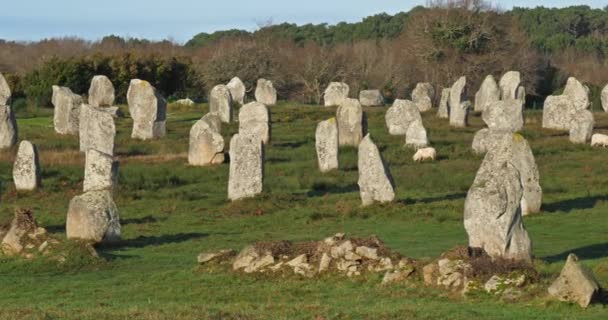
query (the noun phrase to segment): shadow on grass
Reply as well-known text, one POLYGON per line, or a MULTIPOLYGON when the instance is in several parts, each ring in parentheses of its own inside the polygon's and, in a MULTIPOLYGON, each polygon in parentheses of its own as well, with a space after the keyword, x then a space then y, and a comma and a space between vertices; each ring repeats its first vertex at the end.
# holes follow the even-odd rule
POLYGON ((604 243, 596 244, 573 249, 565 251, 561 253, 554 255, 543 257, 543 261, 544 260, 550 263, 559 262, 565 262, 569 254, 572 253, 576 254, 581 260, 592 259, 597 259, 601 258, 608 257, 608 242, 604 243))
POLYGON ((161 221, 159 222, 165 221, 168 219, 166 218, 156 218, 152 216, 149 215, 141 218, 121 219, 121 225, 138 224, 155 223, 161 221))
POLYGON ((284 142, 280 143, 272 144, 273 147, 284 148, 289 148, 294 149, 302 146, 306 144, 308 142, 306 141, 303 141, 299 142, 284 142))
POLYGON ((357 184, 352 184, 344 186, 340 186, 330 185, 321 183, 313 185, 313 189, 307 192, 306 195, 309 197, 319 197, 323 196, 327 194, 342 194, 354 192, 358 192, 359 188, 357 184))
POLYGON ((101 246, 101 248, 106 249, 113 249, 136 248, 142 248, 150 246, 157 246, 167 244, 186 242, 187 241, 207 237, 209 236, 209 234, 203 233, 179 233, 179 234, 156 236, 141 236, 134 239, 122 240, 120 242, 110 245, 105 246, 101 246))
POLYGON ((600 196, 595 196, 583 197, 572 199, 565 200, 552 203, 548 204, 544 204, 542 208, 544 212, 554 213, 559 211, 568 212, 578 209, 589 209, 594 208, 598 201, 604 201, 608 200, 608 195, 604 195, 600 196))
POLYGON ((447 201, 454 200, 463 199, 467 196, 465 192, 460 192, 462 193, 457 193, 440 196, 426 198, 418 199, 411 199, 409 198, 404 200, 398 201, 404 204, 414 204, 418 203, 425 204, 437 202, 442 201, 447 201))

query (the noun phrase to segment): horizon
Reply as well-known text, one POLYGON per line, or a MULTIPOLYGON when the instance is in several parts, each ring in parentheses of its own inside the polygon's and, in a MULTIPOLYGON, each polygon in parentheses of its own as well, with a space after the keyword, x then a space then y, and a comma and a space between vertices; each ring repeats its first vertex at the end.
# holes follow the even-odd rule
MULTIPOLYGON (((389 0, 353 5, 346 0, 339 0, 328 3, 315 0, 297 4, 283 2, 279 0, 267 0, 262 3, 252 3, 241 0, 236 0, 230 3, 215 3, 211 9, 206 11, 205 6, 210 6, 191 0, 175 0, 171 3, 152 1, 134 0, 125 4, 120 4, 120 0, 109 0, 92 9, 91 4, 75 0, 61 0, 50 3, 39 3, 33 4, 34 0, 23 0, 18 3, 11 3, 0 14, 0 39, 8 41, 23 42, 34 42, 48 39, 77 38, 89 41, 98 41, 107 36, 113 35, 128 38, 146 39, 153 41, 169 40, 176 43, 183 44, 197 34, 234 29, 253 31, 269 21, 274 24, 289 23, 300 25, 326 23, 331 26, 341 22, 354 23, 359 22, 366 17, 384 13, 391 15, 401 12, 408 12, 414 7, 426 4, 426 0, 407 1, 389 0), (134 19, 132 14, 145 5, 151 8, 147 16, 141 15, 134 19), (58 8, 71 7, 70 12, 58 11, 57 2, 65 5, 58 8), (171 15, 165 13, 180 8, 181 17, 178 13, 171 15), (321 4, 326 6, 321 15, 318 8, 321 4), (236 4, 241 10, 228 10, 236 4), (219 15, 215 12, 227 12, 219 15)), ((537 7, 558 8, 581 5, 586 5, 592 8, 603 8, 604 4, 600 4, 600 0, 582 1, 552 1, 540 0, 533 6, 526 5, 526 0, 512 0, 508 1, 490 1, 504 10, 510 10, 514 7, 537 7)))

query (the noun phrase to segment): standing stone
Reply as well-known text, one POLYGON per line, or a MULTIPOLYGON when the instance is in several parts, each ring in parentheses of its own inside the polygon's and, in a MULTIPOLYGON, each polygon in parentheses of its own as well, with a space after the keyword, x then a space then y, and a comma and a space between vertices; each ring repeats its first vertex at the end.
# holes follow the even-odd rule
POLYGON ((585 144, 590 140, 593 133, 594 123, 594 118, 593 113, 588 110, 579 110, 571 119, 569 135, 569 139, 572 143, 579 144, 585 144))
POLYGON ((345 99, 342 105, 337 108, 336 117, 338 125, 339 141, 340 146, 347 145, 354 146, 358 146, 363 136, 363 117, 364 117, 361 105, 357 99, 345 99))
POLYGON ((387 111, 385 116, 385 120, 388 128, 391 135, 405 135, 410 125, 413 121, 422 120, 419 109, 413 102, 408 100, 396 99, 391 107, 387 111))
POLYGON ((435 93, 433 86, 429 83, 425 82, 426 83, 418 83, 415 88, 412 92, 412 100, 418 108, 420 112, 424 112, 428 111, 432 109, 433 101, 435 93))
MULTIPOLYGON (((528 261, 532 260, 532 243, 524 226, 521 211, 521 201, 523 192, 518 171, 508 162, 504 161, 491 164, 491 170, 481 168, 468 192, 465 203, 464 223, 466 231, 469 237, 469 248, 481 248, 493 258, 501 258, 528 261)), ((489 161, 489 152, 483 162, 489 161)))
POLYGON ((577 113, 573 103, 569 97, 565 95, 560 95, 558 96, 548 96, 544 102, 543 111, 542 127, 547 129, 564 130, 570 130, 571 121, 572 117, 577 113))
POLYGON ((228 189, 228 198, 233 201, 245 198, 251 198, 262 192, 264 171, 263 166, 264 158, 263 147, 259 137, 252 135, 235 134, 230 141, 230 163, 228 189))
POLYGON ((259 102, 252 102, 245 105, 239 110, 239 133, 245 135, 255 135, 266 145, 269 143, 271 135, 270 124, 270 116, 268 110, 265 105, 259 102))
POLYGON ((23 140, 19 145, 18 151, 14 162, 13 171, 13 179, 17 191, 31 191, 37 189, 40 185, 40 172, 38 152, 36 146, 29 141, 23 140))
POLYGON ((326 89, 324 93, 324 103, 325 107, 337 106, 341 105, 344 100, 348 98, 349 93, 350 89, 346 83, 338 82, 331 82, 326 89))
POLYGON ((66 233, 68 239, 76 239, 98 243, 112 243, 120 240, 121 231, 118 210, 112 198, 110 191, 91 191, 75 197, 70 201, 66 223, 66 233))
POLYGON ((114 102, 115 98, 115 91, 114 87, 112 83, 106 76, 102 75, 98 75, 93 77, 88 93, 88 104, 94 107, 101 107, 112 106, 114 102))
POLYGON ((511 132, 505 131, 496 130, 492 130, 485 128, 476 132, 472 144, 472 148, 475 154, 484 154, 490 150, 497 148, 502 142, 506 134, 511 134, 511 132))
POLYGON ((527 95, 526 90, 524 86, 520 86, 517 90, 517 100, 523 101, 522 102, 522 103, 525 107, 526 101, 526 97, 527 95))
POLYGON ((224 85, 216 85, 210 93, 209 102, 210 113, 214 114, 219 116, 222 122, 226 123, 230 123, 232 121, 233 115, 232 97, 230 91, 228 87, 224 85))
POLYGON ((85 169, 83 187, 83 192, 107 190, 113 191, 114 187, 116 184, 118 173, 118 162, 114 161, 112 156, 103 153, 93 149, 86 151, 85 160, 85 169))
POLYGON ((522 100, 511 99, 507 100, 495 101, 488 104, 482 114, 482 119, 491 130, 501 130, 513 132, 517 132, 523 128, 524 121, 523 116, 523 104, 522 100))
POLYGON ((444 88, 442 90, 440 102, 437 114, 437 117, 443 119, 449 119, 449 103, 451 88, 444 88))
POLYGON ((199 166, 205 166, 223 163, 225 159, 224 152, 225 143, 223 137, 220 133, 220 127, 221 121, 217 115, 207 114, 193 125, 190 131, 189 147, 188 156, 188 161, 190 165, 199 166))
POLYGON ((317 126, 315 136, 315 143, 319 169, 322 172, 327 172, 334 169, 338 169, 339 165, 338 157, 339 141, 338 127, 336 118, 332 118, 320 122, 317 126))
POLYGON ((239 77, 235 77, 230 80, 230 82, 226 85, 231 95, 232 101, 241 104, 239 105, 243 105, 246 93, 246 88, 244 84, 239 77))
POLYGON ((0 106, 7 105, 10 103, 11 93, 10 87, 1 72, 0 74, 0 106))
POLYGON ((129 112, 133 120, 133 125, 131 137, 135 139, 145 140, 164 137, 166 133, 166 101, 156 90, 150 83, 144 80, 136 79, 132 79, 129 86, 127 94, 127 99, 129 106, 129 112))
POLYGON ((272 81, 264 79, 258 79, 255 93, 256 101, 257 101, 267 106, 272 106, 276 105, 277 99, 277 92, 273 85, 272 81))
POLYGON ((418 149, 422 148, 427 147, 429 143, 426 130, 423 125, 421 120, 416 120, 411 123, 407 129, 405 142, 406 146, 413 147, 414 149, 418 149))
POLYGON ((377 202, 390 202, 394 200, 395 194, 391 175, 377 147, 372 140, 368 133, 359 145, 358 152, 358 168, 359 174, 358 183, 360 190, 360 194, 363 207, 377 202))
POLYGON ((499 82, 499 84, 501 95, 501 100, 517 99, 517 91, 521 83, 521 79, 520 72, 514 71, 507 71, 502 77, 499 82))
POLYGON ((0 149, 10 148, 16 144, 18 138, 18 134, 17 123, 14 115, 11 110, 11 107, 9 106, 0 105, 0 149))
POLYGON ((559 276, 548 289, 550 295, 562 301, 574 302, 585 308, 589 306, 593 300, 599 297, 601 288, 592 271, 588 268, 580 263, 578 257, 574 254, 569 254, 567 261, 562 270, 559 276))
POLYGON ((601 103, 602 107, 605 112, 608 112, 608 85, 606 85, 601 92, 601 103))
POLYGON ((52 103, 54 106, 54 127, 56 132, 60 134, 77 134, 79 129, 79 120, 80 106, 82 103, 82 99, 80 95, 75 94, 68 88, 54 85, 52 88, 53 92, 52 97, 52 103))
POLYGON ((497 84, 495 79, 492 75, 488 75, 484 80, 481 85, 479 91, 475 94, 474 112, 482 112, 492 103, 496 101, 500 100, 500 89, 497 84))
POLYGON ((116 131, 114 120, 112 115, 99 109, 83 103, 80 108, 79 129, 80 151, 85 152, 91 149, 99 151, 108 155, 114 155, 114 142, 116 131))
POLYGON ((381 93, 380 90, 364 90, 360 92, 359 97, 359 101, 362 106, 380 106, 384 105, 384 98, 381 93))
POLYGON ((579 81, 575 77, 571 77, 567 79, 567 83, 564 90, 563 95, 568 96, 571 100, 576 110, 584 110, 588 109, 590 105, 589 97, 589 88, 585 86, 579 81))
POLYGON ((470 104, 465 102, 466 92, 466 77, 463 76, 456 81, 452 87, 450 91, 449 100, 449 109, 450 125, 456 127, 466 127, 468 124, 468 116, 470 104))

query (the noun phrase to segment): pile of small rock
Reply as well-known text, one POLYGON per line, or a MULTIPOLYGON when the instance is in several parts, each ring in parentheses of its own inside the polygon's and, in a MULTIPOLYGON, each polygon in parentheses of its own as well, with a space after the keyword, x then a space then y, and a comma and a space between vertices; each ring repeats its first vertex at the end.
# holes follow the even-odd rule
POLYGON ((38 255, 47 255, 54 246, 58 245, 61 242, 51 237, 45 228, 39 227, 32 213, 28 210, 18 209, 10 225, 0 229, 1 250, 4 255, 11 256, 21 256, 28 259, 32 259, 38 255))

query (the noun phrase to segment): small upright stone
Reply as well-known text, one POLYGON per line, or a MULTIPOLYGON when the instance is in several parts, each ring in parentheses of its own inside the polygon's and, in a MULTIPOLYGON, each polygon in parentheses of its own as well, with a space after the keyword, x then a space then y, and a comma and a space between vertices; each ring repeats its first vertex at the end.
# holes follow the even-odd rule
POLYGON ((425 148, 429 144, 426 130, 423 125, 421 120, 416 120, 411 123, 407 129, 405 143, 406 145, 415 149, 425 148))
POLYGON ((80 105, 82 104, 82 100, 81 96, 73 93, 69 88, 57 86, 52 87, 53 92, 52 97, 52 103, 54 106, 54 127, 56 132, 60 134, 77 134, 79 129, 79 121, 80 105))
POLYGON ((500 100, 500 89, 495 79, 492 75, 488 75, 484 80, 481 85, 479 91, 475 94, 474 112, 482 112, 492 103, 496 101, 500 100))
POLYGON ((12 95, 10 87, 1 72, 0 75, 0 106, 8 105, 10 102, 11 95, 12 95))
POLYGON ((571 100, 576 110, 584 110, 588 109, 590 105, 589 97, 589 88, 585 86, 579 81, 575 77, 571 77, 567 79, 567 83, 564 90, 563 95, 568 96, 571 100))
POLYGON ((390 173, 377 147, 368 134, 361 142, 358 149, 358 168, 359 174, 358 183, 360 190, 360 194, 363 206, 371 205, 375 202, 390 202, 394 200, 394 189, 390 173))
POLYGON ((466 127, 468 124, 468 116, 469 112, 470 104, 465 101, 466 93, 466 77, 463 76, 456 81, 452 87, 450 91, 449 100, 449 113, 450 125, 456 127, 466 127))
POLYGON ((601 94, 601 103, 602 107, 605 112, 608 112, 608 85, 607 85, 602 89, 601 94))
POLYGON ((166 101, 148 81, 137 79, 132 79, 129 86, 127 94, 127 99, 129 106, 129 112, 133 120, 133 125, 131 137, 134 139, 146 140, 164 137, 166 133, 166 101))
POLYGON ((341 105, 344 100, 348 98, 349 93, 350 89, 346 83, 338 82, 331 82, 326 89, 324 93, 324 103, 325 107, 337 106, 341 105))
POLYGON ((118 162, 115 162, 112 156, 103 153, 93 149, 91 149, 86 152, 85 161, 85 169, 83 187, 83 192, 107 190, 113 191, 115 185, 117 180, 118 172, 118 162))
POLYGON ((252 102, 243 106, 239 111, 239 133, 245 135, 256 135, 266 146, 269 142, 271 137, 270 122, 270 116, 268 110, 265 105, 259 102, 252 102))
POLYGON ((37 189, 40 185, 40 170, 37 147, 29 141, 23 140, 19 145, 18 151, 14 162, 13 171, 13 178, 15 185, 17 191, 31 191, 37 189))
POLYGON ((315 144, 319 169, 322 172, 328 172, 339 167, 338 155, 339 143, 338 126, 335 118, 331 118, 324 121, 322 121, 318 124, 315 135, 315 144))
POLYGON ((449 104, 450 94, 451 88, 446 88, 442 89, 440 102, 437 114, 437 117, 443 119, 449 119, 449 104))
POLYGON ((360 92, 359 97, 359 101, 362 106, 380 106, 384 105, 384 98, 381 93, 380 90, 364 90, 360 92))
POLYGON ((523 115, 523 103, 521 100, 514 99, 495 101, 488 104, 482 114, 482 119, 491 130, 501 130, 505 131, 516 132, 522 129, 524 124, 523 115))
POLYGON ((0 105, 0 149, 10 148, 16 144, 18 138, 18 134, 17 123, 14 114, 9 106, 0 105))
POLYGON ((106 76, 102 75, 98 75, 93 77, 88 93, 88 104, 94 107, 101 107, 112 106, 114 102, 115 98, 115 91, 114 87, 112 83, 106 76))
POLYGON ((413 121, 421 120, 421 116, 418 108, 413 102, 408 100, 396 99, 391 107, 387 111, 385 117, 386 124, 391 135, 405 135, 410 125, 413 121))
POLYGON ((210 113, 219 116, 222 122, 227 123, 231 123, 233 116, 233 112, 232 97, 229 88, 225 85, 217 85, 210 91, 209 103, 210 113))
POLYGON ((595 125, 593 113, 588 110, 583 109, 578 111, 571 119, 569 135, 569 139, 572 143, 579 144, 585 144, 590 140, 593 133, 594 123, 595 125))
POLYGON ((263 191, 263 180, 264 172, 263 168, 264 162, 264 156, 262 143, 258 136, 250 135, 235 134, 230 141, 230 163, 228 189, 228 198, 233 201, 241 199, 254 197, 263 191))
POLYGON ((565 95, 560 95, 556 96, 548 96, 545 101, 543 108, 542 127, 547 129, 562 130, 569 130, 572 118, 577 112, 571 99, 565 95))
POLYGON ((98 243, 112 243, 120 240, 121 231, 118 210, 110 192, 106 191, 91 191, 75 197, 70 201, 66 222, 66 234, 68 239, 76 239, 98 243))
POLYGON ((358 146, 363 136, 363 123, 364 117, 361 105, 357 99, 345 99, 342 104, 337 108, 336 117, 338 125, 339 143, 342 147, 344 145, 358 146))
POLYGON ((431 110, 433 105, 433 101, 435 93, 433 86, 429 83, 425 82, 426 83, 418 83, 415 88, 412 92, 412 102, 414 102, 418 108, 420 112, 425 112, 431 110))
POLYGON ((588 268, 580 263, 578 257, 574 254, 569 254, 567 261, 559 276, 548 289, 550 295, 562 301, 574 302, 585 308, 589 306, 600 294, 601 288, 592 271, 588 268))
POLYGON ((232 101, 237 103, 243 106, 246 93, 246 88, 244 84, 239 77, 235 77, 230 80, 230 82, 226 85, 231 95, 232 101))
POLYGON ((83 103, 80 108, 79 127, 80 151, 85 152, 91 149, 93 149, 112 156, 114 155, 114 141, 116 133, 116 130, 113 116, 111 114, 99 109, 83 103))
POLYGON ((223 136, 220 133, 220 125, 221 121, 217 115, 207 114, 193 125, 190 131, 188 158, 188 164, 196 166, 205 166, 223 163, 225 159, 224 152, 224 148, 225 144, 223 136))
POLYGON ((518 99, 517 92, 521 82, 520 72, 514 71, 507 71, 502 77, 499 82, 499 84, 501 95, 501 100, 518 99))
POLYGON ((258 79, 255 93, 256 101, 257 101, 267 106, 272 106, 276 105, 277 99, 277 92, 274 86, 272 81, 264 79, 258 79))

